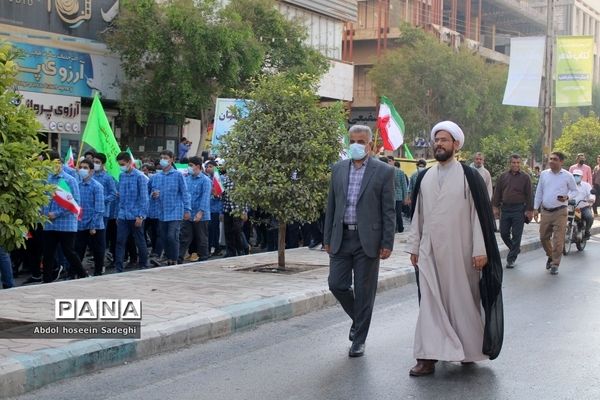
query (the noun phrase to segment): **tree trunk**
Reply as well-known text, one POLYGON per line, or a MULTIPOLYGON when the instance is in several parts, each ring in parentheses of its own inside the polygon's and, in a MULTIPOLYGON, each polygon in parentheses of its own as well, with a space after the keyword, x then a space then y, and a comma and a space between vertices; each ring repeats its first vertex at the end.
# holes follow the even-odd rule
POLYGON ((285 222, 279 222, 278 243, 278 269, 285 269, 285 257, 286 237, 286 226, 287 226, 285 222))
POLYGON ((200 111, 201 123, 201 130, 200 141, 197 150, 196 156, 201 156, 202 151, 206 149, 205 143, 206 139, 210 115, 209 109, 204 108, 200 111))

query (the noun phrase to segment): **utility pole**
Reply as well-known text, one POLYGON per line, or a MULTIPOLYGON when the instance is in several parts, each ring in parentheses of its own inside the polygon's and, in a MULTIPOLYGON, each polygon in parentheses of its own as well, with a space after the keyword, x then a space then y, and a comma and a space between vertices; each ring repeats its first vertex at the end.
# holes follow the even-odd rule
POLYGON ((545 63, 545 74, 543 102, 544 115, 543 126, 543 135, 544 139, 543 152, 543 162, 544 168, 547 164, 552 147, 552 109, 553 87, 553 63, 554 41, 554 0, 548 0, 547 13, 547 27, 546 40, 545 63))

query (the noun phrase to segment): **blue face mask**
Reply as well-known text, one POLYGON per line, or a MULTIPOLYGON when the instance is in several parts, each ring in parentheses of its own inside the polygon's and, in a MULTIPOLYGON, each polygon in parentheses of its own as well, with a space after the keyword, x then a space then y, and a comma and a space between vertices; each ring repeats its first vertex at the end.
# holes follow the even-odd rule
POLYGON ((78 173, 82 179, 83 179, 87 178, 90 172, 89 170, 84 169, 80 169, 79 168, 78 173))
POLYGON ((582 179, 582 177, 580 176, 576 176, 578 175, 574 176, 574 178, 577 184, 581 183, 582 179))
POLYGON ((168 160, 162 159, 160 161, 161 168, 162 166, 163 168, 168 167, 170 163, 169 162, 168 160))
POLYGON ((126 166, 119 166, 121 172, 126 172, 128 171, 128 167, 126 166))
POLYGON ((193 167, 188 167, 187 170, 188 170, 188 174, 193 175, 194 175, 194 171, 193 167))
POLYGON ((353 143, 351 144, 350 144, 348 152, 350 157, 354 160, 360 160, 366 157, 366 146, 358 143, 353 143))

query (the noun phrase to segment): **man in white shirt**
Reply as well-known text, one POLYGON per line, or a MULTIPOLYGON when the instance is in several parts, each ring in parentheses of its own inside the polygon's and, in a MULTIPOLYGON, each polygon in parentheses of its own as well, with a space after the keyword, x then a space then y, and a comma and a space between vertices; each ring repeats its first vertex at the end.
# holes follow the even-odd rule
POLYGON ((586 222, 585 232, 584 234, 586 239, 589 239, 590 235, 590 229, 593 223, 594 219, 590 206, 595 203, 595 195, 591 194, 592 187, 589 183, 582 181, 584 174, 582 170, 576 169, 572 173, 577 185, 578 192, 574 199, 577 208, 581 210, 582 219, 586 222))
POLYGON ((569 198, 574 198, 577 194, 577 186, 573 176, 569 172, 562 168, 565 156, 560 152, 552 152, 549 158, 549 168, 541 172, 534 200, 534 216, 536 217, 541 206, 540 240, 548 258, 546 265, 552 275, 557 275, 563 249, 568 210, 567 205, 569 198))

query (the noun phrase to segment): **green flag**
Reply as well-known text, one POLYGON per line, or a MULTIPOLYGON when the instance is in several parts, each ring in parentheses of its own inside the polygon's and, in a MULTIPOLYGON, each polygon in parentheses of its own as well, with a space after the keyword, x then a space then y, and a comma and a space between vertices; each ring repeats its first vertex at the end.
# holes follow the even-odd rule
POLYGON ((119 179, 120 171, 119 166, 116 160, 117 155, 120 153, 120 149, 97 94, 95 94, 94 98, 86 126, 83 134, 82 141, 92 147, 97 152, 105 154, 107 160, 105 165, 107 172, 117 180, 119 179))
POLYGON ((406 158, 410 160, 414 160, 414 158, 408 147, 406 143, 404 143, 404 148, 405 158, 406 158))

